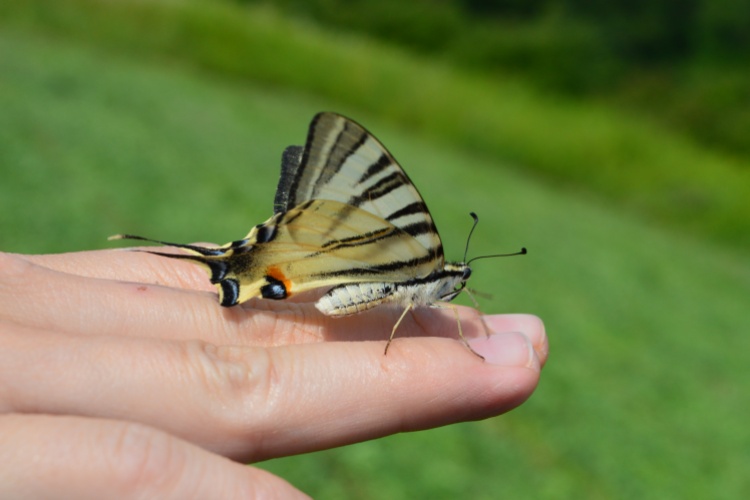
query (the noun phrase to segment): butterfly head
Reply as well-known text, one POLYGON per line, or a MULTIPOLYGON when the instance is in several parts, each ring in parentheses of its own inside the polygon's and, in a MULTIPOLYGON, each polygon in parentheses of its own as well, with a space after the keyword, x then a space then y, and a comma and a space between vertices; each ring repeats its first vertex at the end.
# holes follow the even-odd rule
POLYGON ((442 271, 441 282, 440 288, 437 294, 440 300, 448 302, 452 300, 460 294, 466 287, 468 281, 472 274, 472 270, 470 264, 474 261, 485 258, 523 255, 527 253, 526 248, 522 248, 519 252, 508 254, 497 254, 480 256, 467 260, 468 249, 471 238, 478 222, 478 217, 474 212, 469 213, 474 220, 474 222, 467 239, 463 262, 453 263, 446 263, 442 271))
POLYGON ((441 301, 450 302, 456 297, 465 289, 467 281, 471 276, 472 271, 468 264, 464 263, 446 263, 441 274, 443 275, 437 295, 441 301))

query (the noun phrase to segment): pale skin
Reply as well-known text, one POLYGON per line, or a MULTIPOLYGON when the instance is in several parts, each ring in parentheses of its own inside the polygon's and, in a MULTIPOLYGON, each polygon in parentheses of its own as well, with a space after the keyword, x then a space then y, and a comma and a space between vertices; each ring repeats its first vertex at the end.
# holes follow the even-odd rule
POLYGON ((456 339, 456 324, 452 310, 422 308, 406 315, 386 357, 383 347, 401 311, 385 308, 338 320, 320 315, 311 302, 254 300, 234 308, 221 308, 204 271, 191 263, 131 251, 109 250, 38 256, 0 254, 0 498, 101 498, 103 492, 117 498, 306 498, 304 494, 280 478, 244 463, 341 446, 400 432, 425 429, 499 415, 521 404, 533 393, 549 350, 542 322, 532 315, 497 315, 480 317, 474 309, 458 307, 464 332, 473 349, 487 358, 483 362, 456 339), (488 340, 481 319, 493 334, 488 340))

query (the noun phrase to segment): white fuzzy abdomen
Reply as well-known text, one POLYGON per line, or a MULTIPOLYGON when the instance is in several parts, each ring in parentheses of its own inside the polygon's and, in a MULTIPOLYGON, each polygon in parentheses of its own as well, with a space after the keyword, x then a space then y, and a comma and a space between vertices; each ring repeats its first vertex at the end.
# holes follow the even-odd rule
POLYGON ((317 301, 316 308, 324 314, 331 316, 344 316, 366 311, 383 303, 393 301, 394 284, 388 283, 356 283, 338 286, 332 289, 317 301))
POLYGON ((371 309, 382 304, 396 304, 404 306, 431 306, 440 300, 446 290, 451 290, 453 286, 452 280, 446 279, 437 279, 422 282, 405 284, 393 283, 357 283, 342 285, 333 288, 317 301, 316 308, 324 314, 331 316, 342 316, 351 315, 371 309))

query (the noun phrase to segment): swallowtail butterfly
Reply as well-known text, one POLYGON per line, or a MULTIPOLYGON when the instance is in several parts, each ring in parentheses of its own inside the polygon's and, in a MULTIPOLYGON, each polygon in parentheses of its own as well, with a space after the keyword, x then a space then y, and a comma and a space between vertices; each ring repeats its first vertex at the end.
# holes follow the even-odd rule
MULTIPOLYGON (((356 314, 383 304, 394 304, 403 307, 403 313, 393 327, 385 352, 407 311, 419 306, 435 306, 439 302, 449 302, 463 291, 471 274, 468 262, 451 263, 445 261, 441 239, 428 209, 419 193, 404 171, 381 143, 361 125, 341 115, 326 112, 317 114, 311 122, 305 147, 291 146, 283 152, 281 174, 274 201, 274 215, 265 222, 254 227, 246 237, 216 248, 166 242, 130 235, 115 235, 109 239, 139 239, 179 248, 189 253, 181 255, 150 252, 172 258, 189 259, 209 269, 211 282, 217 286, 221 306, 233 306, 253 298, 284 299, 298 292, 325 287, 331 288, 314 304, 322 314, 337 317, 356 314)), ((459 338, 468 346, 458 321, 459 338)))

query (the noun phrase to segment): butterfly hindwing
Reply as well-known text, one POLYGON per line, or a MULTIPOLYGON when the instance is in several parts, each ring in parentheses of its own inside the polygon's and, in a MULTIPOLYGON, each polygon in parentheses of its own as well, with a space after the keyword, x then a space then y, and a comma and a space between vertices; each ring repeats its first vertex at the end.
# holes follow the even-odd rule
POLYGON ((427 275, 433 270, 434 262, 427 250, 412 237, 387 221, 355 207, 331 200, 311 200, 289 211, 276 215, 263 224, 255 227, 244 240, 224 247, 225 251, 209 256, 195 257, 211 269, 212 281, 219 286, 222 305, 233 305, 255 297, 282 299, 299 292, 344 282, 351 283, 374 281, 392 282, 427 275))

